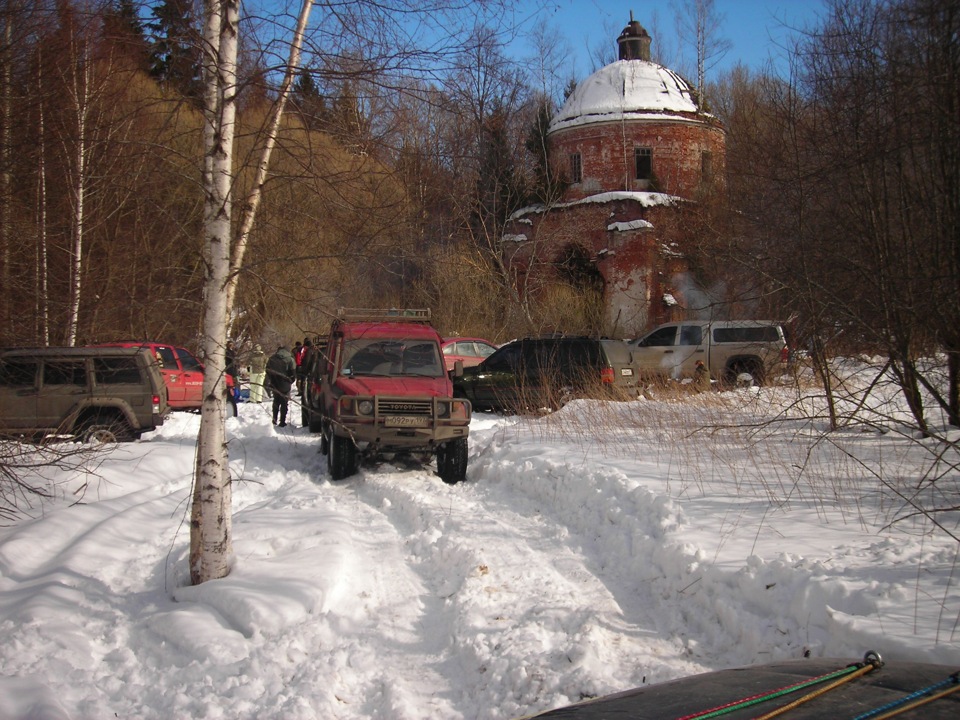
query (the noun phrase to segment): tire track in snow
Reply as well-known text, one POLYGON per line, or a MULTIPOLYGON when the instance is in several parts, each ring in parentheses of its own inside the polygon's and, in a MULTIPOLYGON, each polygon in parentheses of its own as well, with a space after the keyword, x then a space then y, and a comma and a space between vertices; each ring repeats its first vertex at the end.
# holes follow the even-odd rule
MULTIPOLYGON (((655 616, 643 610, 648 601, 611 591, 611 570, 591 556, 580 527, 530 501, 507 481, 485 480, 482 464, 470 473, 474 480, 451 488, 427 472, 366 471, 357 492, 364 501, 388 515, 417 558, 424 584, 443 600, 442 632, 448 634, 462 683, 467 685, 461 710, 468 717, 486 716, 495 707, 505 718, 572 702, 588 697, 703 670, 689 661, 683 643, 662 639, 655 616), (543 659, 531 665, 530 654, 543 659)), ((531 480, 534 468, 513 468, 520 484, 531 480)), ((631 593, 643 587, 634 579, 631 593)))

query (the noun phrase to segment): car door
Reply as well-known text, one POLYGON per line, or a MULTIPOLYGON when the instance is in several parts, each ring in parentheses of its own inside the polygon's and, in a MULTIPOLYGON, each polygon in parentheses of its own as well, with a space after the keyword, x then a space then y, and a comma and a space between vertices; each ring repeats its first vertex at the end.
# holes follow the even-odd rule
POLYGON ((705 334, 705 326, 685 324, 680 326, 676 351, 676 355, 679 362, 679 375, 685 377, 693 377, 696 369, 696 363, 701 360, 705 366, 709 365, 706 349, 705 334))
POLYGON ((70 418, 73 412, 91 396, 90 386, 88 380, 87 364, 85 358, 45 358, 41 370, 41 382, 37 396, 37 427, 53 429, 61 427, 65 419, 70 418))
POLYGON ((503 347, 477 366, 476 374, 471 377, 475 404, 481 407, 515 408, 522 380, 518 374, 521 360, 521 343, 517 342, 503 347))
POLYGON ((519 404, 525 407, 535 409, 553 406, 560 391, 564 388, 571 385, 576 371, 571 365, 571 342, 566 340, 548 339, 525 340, 521 371, 523 379, 522 387, 519 396, 519 404))
POLYGON ((0 362, 0 431, 18 431, 36 428, 36 403, 38 391, 37 386, 38 380, 37 375, 39 363, 35 360, 23 358, 8 358, 0 362))
POLYGON ((672 375, 679 364, 676 353, 676 345, 679 325, 673 324, 658 328, 633 343, 634 349, 634 358, 642 374, 672 375))
POLYGON ((155 345, 149 347, 153 352, 160 366, 160 371, 168 391, 168 401, 171 407, 186 407, 186 394, 184 377, 173 346, 155 345))
POLYGON ((202 401, 204 367, 200 361, 184 347, 175 348, 181 374, 180 382, 182 383, 185 403, 187 407, 201 407, 202 401))

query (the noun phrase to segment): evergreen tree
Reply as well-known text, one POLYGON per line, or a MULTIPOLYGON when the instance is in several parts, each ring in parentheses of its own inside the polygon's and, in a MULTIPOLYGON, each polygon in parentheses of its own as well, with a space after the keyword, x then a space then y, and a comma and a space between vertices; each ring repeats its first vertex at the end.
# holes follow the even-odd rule
POLYGON ((113 0, 108 8, 104 11, 102 32, 104 40, 120 49, 133 60, 138 69, 147 69, 149 52, 148 44, 144 34, 144 28, 135 6, 131 0, 113 0))
POLYGON ((475 208, 473 222, 475 231, 480 236, 498 235, 510 214, 522 206, 526 198, 526 186, 515 163, 509 140, 506 112, 499 108, 488 116, 482 127, 475 208))
POLYGON ((152 9, 153 20, 146 25, 152 36, 150 59, 151 63, 150 71, 153 76, 179 90, 184 96, 198 100, 202 97, 200 78, 200 57, 199 34, 190 0, 163 0, 152 9))
POLYGON ((550 162, 551 152, 551 142, 548 133, 551 116, 549 101, 544 98, 539 105, 536 117, 530 127, 525 144, 526 149, 534 156, 535 187, 531 190, 533 197, 538 201, 548 205, 556 202, 563 195, 566 185, 559 173, 555 171, 550 162))
POLYGON ((303 71, 298 76, 293 88, 293 103, 305 126, 312 130, 324 129, 325 124, 329 122, 329 114, 324 97, 320 93, 312 74, 308 71, 303 71))

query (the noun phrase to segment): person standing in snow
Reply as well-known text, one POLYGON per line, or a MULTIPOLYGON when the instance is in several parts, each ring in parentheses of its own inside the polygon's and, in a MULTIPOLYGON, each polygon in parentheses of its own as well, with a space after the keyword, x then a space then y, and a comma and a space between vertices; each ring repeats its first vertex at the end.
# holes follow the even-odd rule
POLYGON ((278 346, 277 351, 268 359, 266 367, 267 385, 273 391, 272 420, 273 424, 285 428, 290 391, 296 376, 296 365, 293 357, 289 350, 282 346, 278 346))
POLYGON ((303 398, 304 386, 308 365, 307 360, 312 349, 312 341, 307 337, 305 337, 303 343, 298 349, 297 353, 294 355, 297 371, 297 395, 303 398))
POLYGON ((235 344, 233 340, 229 340, 226 345, 225 352, 225 372, 228 374, 233 376, 235 381, 238 380, 238 375, 236 365, 236 359, 237 353, 235 344))
POLYGON ((237 417, 237 406, 240 396, 240 379, 236 364, 237 360, 237 353, 236 346, 233 340, 228 340, 225 350, 225 372, 228 377, 226 382, 227 386, 228 401, 230 402, 233 408, 233 416, 237 417))
POLYGON ((265 378, 266 374, 267 357, 263 351, 261 345, 255 344, 249 360, 250 384, 250 402, 258 403, 262 402, 265 378))
POLYGON ((711 378, 709 370, 700 359, 696 363, 693 378, 693 383, 694 389, 698 392, 705 392, 711 390, 711 378))

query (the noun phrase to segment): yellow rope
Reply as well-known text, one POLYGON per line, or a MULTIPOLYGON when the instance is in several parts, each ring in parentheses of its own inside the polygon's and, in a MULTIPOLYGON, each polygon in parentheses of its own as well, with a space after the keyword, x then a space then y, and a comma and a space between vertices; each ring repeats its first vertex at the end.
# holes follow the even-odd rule
POLYGON ((757 718, 754 720, 768 720, 791 710, 802 704, 822 695, 831 690, 875 670, 875 665, 869 663, 854 672, 824 687, 806 695, 784 706, 757 718))
POLYGON ((883 720, 887 718, 891 718, 918 707, 951 694, 960 690, 960 685, 954 685, 954 686, 935 694, 918 700, 895 709, 888 713, 871 718, 873 720, 883 720))

